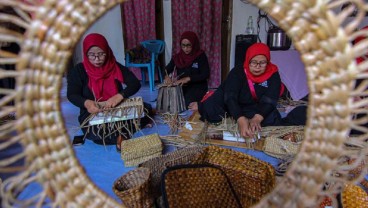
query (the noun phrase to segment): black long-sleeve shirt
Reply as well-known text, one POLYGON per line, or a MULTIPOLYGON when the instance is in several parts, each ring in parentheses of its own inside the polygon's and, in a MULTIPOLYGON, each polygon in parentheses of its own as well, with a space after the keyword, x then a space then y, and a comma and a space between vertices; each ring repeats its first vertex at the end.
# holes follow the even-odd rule
MULTIPOLYGON (((236 121, 239 117, 244 116, 249 119, 253 118, 255 114, 261 114, 265 119, 274 113, 278 113, 276 108, 281 86, 281 81, 279 73, 274 73, 269 79, 262 83, 254 84, 254 89, 258 100, 253 99, 247 80, 246 75, 242 66, 238 66, 231 70, 225 81, 222 83, 212 96, 208 98, 205 102, 199 104, 198 108, 201 115, 201 119, 211 122, 220 122, 225 115, 233 117, 236 121)), ((271 123, 276 121, 271 119, 271 123)))
POLYGON ((243 67, 235 67, 229 74, 226 80, 222 86, 221 86, 224 92, 224 101, 227 108, 231 116, 236 120, 243 115, 249 119, 253 118, 255 114, 260 114, 265 118, 276 108, 278 99, 280 95, 281 81, 279 73, 274 73, 269 79, 262 83, 254 84, 254 87, 257 98, 257 101, 253 99, 245 73, 243 67))
MULTIPOLYGON (((206 54, 203 53, 197 57, 193 62, 191 66, 184 68, 176 68, 177 72, 178 79, 186 77, 190 77, 190 81, 187 84, 183 85, 183 92, 186 104, 188 105, 191 102, 199 102, 208 90, 208 83, 207 79, 209 78, 210 74, 210 68, 206 54)), ((169 63, 165 68, 166 72, 163 74, 171 74, 175 68, 175 64, 172 58, 169 63)))
MULTIPOLYGON (((84 105, 86 100, 96 100, 92 92, 88 86, 88 80, 89 82, 88 76, 84 67, 82 63, 78 63, 73 69, 68 72, 67 79, 67 97, 70 102, 76 106, 80 108, 80 114, 78 118, 79 122, 81 123, 90 115, 84 105)), ((141 86, 140 82, 136 77, 129 69, 118 63, 119 66, 122 72, 123 77, 123 81, 122 86, 119 90, 119 92, 124 98, 128 98, 138 92, 141 86)))

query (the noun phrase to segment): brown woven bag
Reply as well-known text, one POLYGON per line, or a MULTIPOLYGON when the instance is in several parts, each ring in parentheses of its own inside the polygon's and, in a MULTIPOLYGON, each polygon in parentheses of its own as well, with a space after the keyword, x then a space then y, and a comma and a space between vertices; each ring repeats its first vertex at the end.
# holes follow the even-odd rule
POLYGON ((208 165, 178 165, 166 169, 162 175, 162 184, 163 200, 166 208, 176 208, 199 207, 225 207, 230 208, 241 207, 239 200, 234 191, 229 179, 224 172, 219 167, 208 165))
POLYGON ((161 176, 163 172, 166 168, 171 167, 177 165, 186 164, 190 164, 193 159, 197 157, 202 152, 204 148, 200 146, 193 146, 189 147, 183 148, 173 152, 151 159, 141 164, 140 167, 144 167, 149 169, 151 171, 152 177, 152 181, 151 185, 152 189, 152 193, 154 197, 157 197, 161 195, 160 187, 161 181, 161 176))
POLYGON ((150 192, 150 185, 151 175, 149 169, 145 168, 138 168, 133 170, 132 170, 127 173, 119 178, 114 182, 113 189, 114 193, 121 199, 123 204, 128 207, 143 208, 150 208, 154 205, 154 200, 150 192))
POLYGON ((249 207, 255 204, 262 199, 262 197, 271 191, 275 185, 275 170, 270 164, 243 153, 229 149, 216 146, 208 146, 196 160, 193 160, 193 164, 211 164, 220 167, 226 174, 229 177, 230 181, 233 185, 235 191, 240 200, 242 207, 249 207))

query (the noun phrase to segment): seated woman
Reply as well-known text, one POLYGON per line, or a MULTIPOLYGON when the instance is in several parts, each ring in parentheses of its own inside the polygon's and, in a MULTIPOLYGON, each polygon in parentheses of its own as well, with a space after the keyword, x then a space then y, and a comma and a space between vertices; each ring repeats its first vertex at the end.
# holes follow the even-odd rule
POLYGON ((260 130, 262 126, 276 125, 280 125, 281 121, 281 117, 276 107, 280 95, 281 85, 281 80, 278 71, 278 67, 270 62, 270 50, 268 46, 262 43, 256 43, 249 47, 246 53, 245 61, 243 67, 238 66, 231 70, 227 78, 212 95, 202 102, 194 102, 189 105, 189 109, 194 110, 198 110, 201 116, 201 120, 205 120, 213 123, 220 122, 226 116, 230 116, 237 121, 240 135, 245 138, 253 137, 260 130))
MULTIPOLYGON (((78 119, 79 123, 82 125, 91 114, 98 113, 104 109, 116 107, 119 104, 126 98, 128 98, 138 92, 141 86, 139 81, 133 73, 116 61, 115 57, 104 36, 94 33, 86 36, 83 42, 83 62, 76 65, 72 70, 68 72, 67 79, 67 96, 69 101, 76 106, 80 108, 80 113, 78 119), (97 102, 104 102, 104 106, 103 109, 99 107, 97 102)), ((105 144, 117 144, 117 150, 120 150, 121 140, 129 134, 119 134, 123 129, 114 133, 105 139, 105 144)), ((87 128, 82 128, 83 134, 87 133, 86 138, 90 139, 97 143, 102 143, 103 135, 95 135, 92 130, 87 132, 87 128)))
POLYGON ((181 35, 180 42, 181 48, 179 52, 175 55, 173 57, 169 63, 165 68, 166 72, 165 81, 167 83, 172 81, 168 75, 170 75, 174 78, 177 78, 176 84, 181 84, 182 86, 186 107, 192 102, 199 102, 208 90, 208 84, 207 80, 210 74, 210 69, 208 61, 207 56, 204 51, 200 49, 200 45, 199 40, 197 36, 194 32, 190 31, 186 31, 181 35))

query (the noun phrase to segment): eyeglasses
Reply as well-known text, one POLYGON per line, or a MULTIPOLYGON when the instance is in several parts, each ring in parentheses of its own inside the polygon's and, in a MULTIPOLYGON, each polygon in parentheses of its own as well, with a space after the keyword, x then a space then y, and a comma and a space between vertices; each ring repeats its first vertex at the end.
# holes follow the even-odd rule
POLYGON ((257 67, 259 65, 260 67, 264 67, 269 63, 266 61, 262 61, 258 62, 254 60, 251 60, 249 65, 253 67, 257 67))
POLYGON ((104 57, 105 59, 106 53, 102 52, 101 53, 97 53, 97 55, 92 53, 87 54, 88 59, 93 60, 94 60, 98 57, 99 60, 103 59, 104 57))
POLYGON ((181 48, 186 48, 184 47, 191 48, 192 46, 192 44, 181 44, 181 48))

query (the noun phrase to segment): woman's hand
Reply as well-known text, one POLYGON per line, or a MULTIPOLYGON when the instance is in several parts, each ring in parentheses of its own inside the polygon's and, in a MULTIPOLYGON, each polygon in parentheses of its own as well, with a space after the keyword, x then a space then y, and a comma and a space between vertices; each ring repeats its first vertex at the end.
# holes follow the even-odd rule
POLYGON ((103 108, 105 109, 112 108, 116 106, 123 101, 124 97, 119 93, 115 95, 110 98, 106 101, 104 106, 103 108))
POLYGON ((100 108, 97 105, 97 103, 91 100, 86 100, 84 103, 84 105, 89 113, 93 114, 96 113, 100 112, 100 108))
POLYGON ((191 80, 190 77, 184 77, 180 79, 175 82, 175 84, 182 85, 187 83, 191 80))
POLYGON ((249 127, 250 127, 249 125, 249 121, 246 117, 242 116, 238 118, 237 121, 239 132, 241 136, 241 137, 245 138, 249 138, 253 136, 254 134, 249 127))
POLYGON ((165 83, 163 84, 172 84, 173 81, 172 80, 169 76, 166 75, 163 82, 165 83))
POLYGON ((255 133, 254 134, 261 131, 261 122, 262 122, 264 118, 259 114, 255 114, 253 118, 249 121, 251 131, 255 133))

